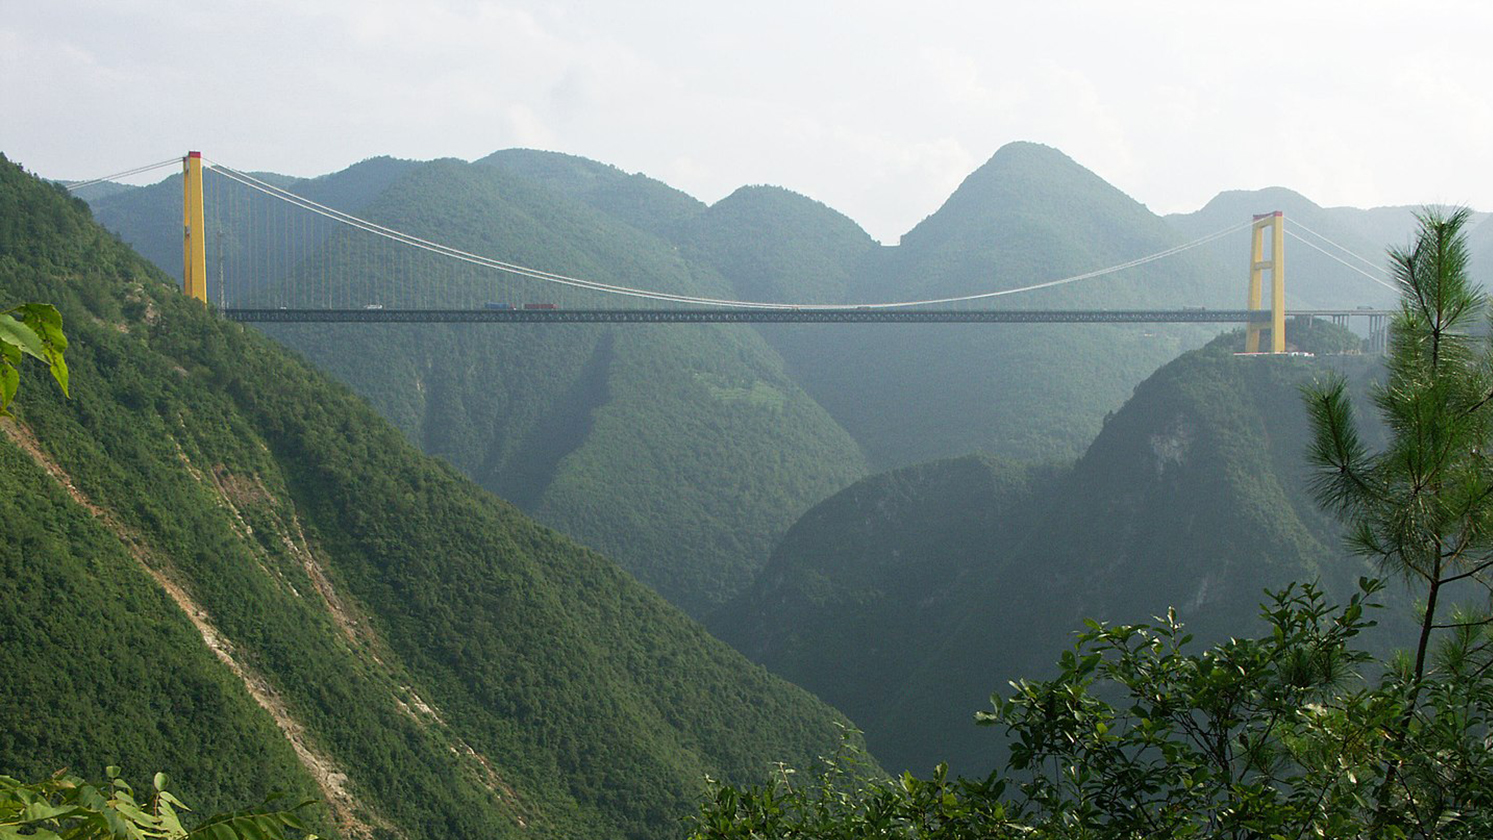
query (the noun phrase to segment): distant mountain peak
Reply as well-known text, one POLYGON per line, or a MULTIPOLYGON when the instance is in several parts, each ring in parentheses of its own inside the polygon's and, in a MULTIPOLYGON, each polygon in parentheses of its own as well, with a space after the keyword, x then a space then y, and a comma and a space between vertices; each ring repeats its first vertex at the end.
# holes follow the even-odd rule
POLYGON ((1203 211, 1223 207, 1237 209, 1238 205, 1247 202, 1258 207, 1254 213, 1265 213, 1279 210, 1299 212, 1316 212, 1322 210, 1321 206, 1296 191, 1280 186, 1271 186, 1266 188, 1251 190, 1240 189, 1222 191, 1204 206, 1203 211))
POLYGON ((616 166, 573 154, 555 151, 517 147, 496 151, 472 162, 482 164, 556 171, 587 172, 599 175, 626 177, 627 173, 616 166))
POLYGON ((708 213, 718 215, 726 213, 769 213, 801 219, 814 218, 843 232, 854 231, 858 238, 871 239, 854 220, 825 203, 798 192, 780 186, 760 184, 739 187, 729 195, 709 207, 708 213))
POLYGON ((771 200, 781 198, 792 198, 822 204, 802 194, 785 187, 767 184, 752 184, 741 186, 717 203, 751 200, 771 200))
POLYGON ((1037 159, 1047 158, 1065 161, 1074 165, 1078 165, 1067 155, 1055 147, 1033 141, 1018 140, 1006 143, 996 150, 989 160, 987 164, 1010 160, 1020 160, 1024 158, 1037 159))
POLYGON ((657 235, 667 232, 682 221, 704 211, 705 205, 696 198, 661 181, 641 173, 629 173, 617 166, 566 153, 516 148, 498 151, 476 161, 478 165, 491 166, 540 184, 547 189, 588 204, 633 226, 657 235))
POLYGON ((1020 215, 1037 215, 1069 219, 1081 216, 1138 221, 1155 217, 1141 204, 1058 149, 1035 142, 1017 141, 1002 145, 985 163, 971 173, 936 212, 926 218, 904 237, 903 245, 935 246, 941 242, 989 236, 1000 228, 1004 218, 1020 215))

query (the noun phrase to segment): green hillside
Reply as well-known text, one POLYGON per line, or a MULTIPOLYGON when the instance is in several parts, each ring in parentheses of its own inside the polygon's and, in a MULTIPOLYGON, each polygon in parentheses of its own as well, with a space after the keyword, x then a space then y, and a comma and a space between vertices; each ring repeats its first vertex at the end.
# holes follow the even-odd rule
MULTIPOLYGON (((944 758, 966 773, 990 768, 1000 745, 992 732, 972 729, 970 715, 1010 679, 1045 675, 1073 630, 1087 617, 1116 622, 1143 621, 1175 604, 1203 638, 1248 626, 1264 587, 1313 578, 1340 592, 1365 571, 1361 564, 1340 560, 1333 523, 1311 502, 1304 480, 1307 424, 1296 386, 1330 368, 1342 368, 1361 382, 1373 372, 1372 359, 1355 356, 1286 359, 1234 357, 1241 335, 1233 332, 1170 363, 1140 385, 1072 469, 1034 469, 978 457, 912 466, 866 479, 816 507, 790 530, 755 586, 717 617, 717 632, 772 669, 842 708, 866 729, 869 745, 887 767, 924 772, 944 758)), ((1292 343, 1320 350, 1336 349, 1346 337, 1340 329, 1318 324, 1310 334, 1294 333, 1292 343)))
POLYGON ((117 762, 139 776, 166 770, 184 798, 207 809, 245 804, 277 785, 326 799, 330 834, 405 838, 659 836, 674 833, 710 775, 748 780, 785 755, 804 761, 834 745, 838 714, 725 647, 605 558, 532 521, 413 447, 366 404, 260 334, 214 318, 91 220, 83 204, 0 162, 0 285, 12 301, 51 300, 62 310, 71 340, 72 399, 28 370, 15 424, 6 427, 0 460, 8 538, 0 552, 11 586, 0 600, 0 773, 33 776, 67 765, 87 776, 117 762))
POLYGON ((777 186, 742 187, 679 227, 675 238, 692 255, 717 268, 730 281, 733 292, 743 299, 793 303, 847 303, 858 299, 866 261, 881 247, 853 221, 819 202, 777 186))
MULTIPOLYGON (((683 608, 702 616, 749 581, 782 531, 808 506, 867 471, 866 462, 853 440, 793 381, 776 352, 751 330, 725 327, 345 326, 317 326, 271 328, 270 333, 353 387, 418 444, 537 517, 606 553, 683 608)), ((534 154, 497 156, 485 163, 368 161, 340 174, 297 184, 297 189, 330 205, 347 207, 375 221, 494 257, 592 279, 678 292, 728 294, 727 281, 643 229, 593 208, 571 194, 620 206, 687 208, 681 195, 653 182, 579 159, 534 154), (546 175, 543 183, 510 170, 516 167, 546 175)), ((577 305, 565 290, 403 255, 406 272, 477 305, 490 300, 577 305)), ((406 305, 411 291, 392 287, 385 261, 331 236, 298 270, 350 274, 349 301, 406 305)), ((294 275, 255 293, 265 303, 296 303, 304 288, 294 275)))
POLYGON ((1023 525, 1035 515, 1034 503, 1062 476, 1057 468, 1036 469, 979 455, 910 466, 864 479, 813 508, 786 533, 757 584, 720 613, 715 630, 749 656, 782 674, 791 675, 871 731, 873 744, 885 737, 879 726, 886 718, 886 705, 930 652, 930 642, 950 621, 955 607, 963 607, 956 595, 975 576, 985 574, 1024 533, 1023 525))

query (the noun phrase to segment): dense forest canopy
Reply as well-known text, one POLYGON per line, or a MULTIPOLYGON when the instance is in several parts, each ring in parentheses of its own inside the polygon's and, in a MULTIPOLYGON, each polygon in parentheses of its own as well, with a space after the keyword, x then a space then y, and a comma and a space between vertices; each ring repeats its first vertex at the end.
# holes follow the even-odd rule
POLYGON ((113 763, 142 791, 156 770, 178 780, 181 798, 208 813, 260 801, 275 788, 326 803, 312 830, 329 836, 474 837, 658 836, 674 831, 709 776, 747 781, 784 754, 806 760, 833 748, 845 719, 812 697, 746 660, 602 556, 537 523, 429 456, 349 391, 260 333, 216 318, 91 219, 84 203, 0 160, 0 287, 16 300, 50 300, 61 314, 69 341, 70 398, 49 382, 44 364, 23 366, 21 394, 0 443, 0 571, 10 583, 0 613, 0 774, 38 780, 64 767, 95 780, 113 763))
MULTIPOLYGON (((785 772, 762 786, 718 786, 695 818, 695 840, 760 837, 1071 838, 1210 837, 1481 838, 1493 828, 1493 759, 1488 723, 1493 707, 1493 544, 1486 528, 1493 492, 1486 452, 1493 434, 1493 346, 1478 334, 1488 299, 1468 278, 1467 213, 1428 211, 1413 244, 1391 252, 1391 267, 1402 296, 1391 329, 1385 381, 1370 390, 1385 436, 1373 442, 1360 431, 1348 377, 1332 374, 1302 388, 1309 429, 1303 460, 1310 471, 1313 500, 1342 521, 1348 552, 1395 579, 1418 600, 1410 655, 1376 657, 1362 646, 1387 589, 1385 582, 1361 575, 1352 594, 1335 604, 1316 582, 1283 585, 1260 604, 1261 629, 1202 645, 1173 605, 1143 624, 1087 619, 1050 679, 1020 678, 997 690, 975 720, 1004 731, 1010 749, 989 776, 955 777, 940 763, 928 777, 907 773, 889 782, 863 772, 853 746, 821 764, 808 778, 785 772)), ((1189 457, 1190 433, 1161 441, 1159 470, 1189 457)), ((1219 547, 1254 546, 1269 558, 1272 547, 1224 530, 1213 535, 1219 547)), ((1257 583, 1275 571, 1247 559, 1240 569, 1257 583)), ((1244 364, 1281 366, 1279 359, 1251 358, 1244 364)))
MULTIPOLYGON (((1145 665, 1129 640, 1152 640, 1186 661, 1258 655, 1270 640, 1221 641, 1254 626, 1260 586, 1287 587, 1265 623, 1355 663, 1406 627, 1399 590, 1358 585, 1372 566, 1337 550, 1338 525, 1307 493, 1300 383, 1336 372, 1360 395, 1378 375, 1349 332, 1323 324, 1292 323, 1288 341, 1318 358, 1239 359, 1237 337, 1190 328, 1072 327, 687 327, 474 328, 470 326, 276 327, 264 335, 216 319, 173 291, 164 275, 93 224, 83 206, 6 163, 0 169, 0 284, 14 300, 54 300, 75 338, 72 400, 24 369, 26 397, 0 446, 0 474, 15 538, 0 549, 23 598, 0 602, 0 666, 19 676, 0 696, 0 771, 35 777, 62 765, 124 763, 132 774, 168 767, 207 810, 259 799, 275 785, 328 801, 312 827, 324 834, 650 836, 668 832, 713 777, 722 831, 742 829, 728 803, 768 804, 781 790, 745 787, 776 759, 802 766, 832 752, 845 710, 887 768, 923 772, 941 760, 970 773, 1059 752, 1002 752, 1009 740, 970 732, 970 712, 1006 678, 1040 677, 989 713, 1012 734, 1109 720, 1096 705, 1059 721, 1032 716, 1055 696, 1145 665), (1178 606, 1207 652, 1195 655, 1172 625, 1086 630, 1082 657, 1051 661, 1084 617, 1130 622, 1178 606), (1388 600, 1394 617, 1375 630, 1326 604, 1388 600), (769 671, 720 644, 638 581, 700 618, 769 671)), ((1019 286, 1176 246, 1222 220, 1276 207, 1368 252, 1410 229, 1405 212, 1325 210, 1288 191, 1225 194, 1195 215, 1161 218, 1054 149, 1021 142, 1001 149, 896 247, 883 246, 834 209, 779 187, 748 186, 709 206, 656 180, 577 157, 513 149, 474 162, 373 159, 320 179, 262 176, 327 204, 480 252, 597 279, 689 293, 789 301, 897 299, 1019 286)), ((1029 306, 1238 306, 1242 257, 1219 245, 1101 285, 1073 284, 1002 304, 1029 306)), ((99 219, 165 267, 180 255, 179 181, 92 193, 99 219)), ((983 820, 1000 795, 941 773, 888 794, 869 759, 862 793, 910 815, 944 800, 983 820)), ((1313 305, 1356 305, 1366 281, 1304 259, 1291 291, 1313 305)), ((250 230, 230 244, 302 266, 350 259, 334 237, 294 260, 250 230)), ((242 302, 291 300, 304 289, 295 274, 261 274, 242 302)), ((355 301, 393 299, 378 266, 355 264, 355 301)), ((1333 673, 1307 669, 1305 698, 1331 697, 1333 673)), ((1248 690, 1298 689, 1256 670, 1244 675, 1248 690)), ((1430 689, 1407 704, 1466 700, 1430 689)), ((1475 228, 1471 264, 1493 238, 1475 228)))
POLYGON ((1379 371, 1371 355, 1330 355, 1358 345, 1358 339, 1338 326, 1290 324, 1290 345, 1323 355, 1276 359, 1238 357, 1243 335, 1236 331, 1177 358, 1142 383, 1075 464, 1030 465, 981 455, 915 465, 866 478, 811 509, 782 539, 755 584, 715 616, 711 629, 760 662, 816 693, 857 720, 877 757, 892 768, 924 771, 942 760, 961 773, 987 772, 1001 758, 999 738, 969 731, 969 716, 995 684, 1049 672, 1053 655, 1085 617, 1118 622, 1143 620, 1177 605, 1201 640, 1218 640, 1252 625, 1260 587, 1314 579, 1334 596, 1347 597, 1370 567, 1337 550, 1338 527, 1311 498, 1303 454, 1311 438, 1298 387, 1337 370, 1350 377, 1364 394, 1379 371))

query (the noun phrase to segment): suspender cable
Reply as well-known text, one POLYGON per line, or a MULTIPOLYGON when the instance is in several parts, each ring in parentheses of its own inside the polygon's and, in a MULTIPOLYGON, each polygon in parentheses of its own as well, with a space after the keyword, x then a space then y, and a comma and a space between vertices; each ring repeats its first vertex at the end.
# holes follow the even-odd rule
POLYGON ((712 298, 677 294, 604 283, 536 269, 487 257, 428 240, 333 209, 214 162, 214 166, 226 175, 250 187, 287 202, 388 240, 472 264, 572 288, 589 289, 615 295, 678 303, 775 310, 854 308, 887 309, 937 305, 990 299, 1088 280, 1136 267, 1186 251, 1249 227, 1252 222, 1243 222, 1183 244, 1105 268, 1016 288, 967 295, 921 300, 855 304, 833 304, 779 303, 712 298))
POLYGON ((1288 236, 1319 252, 1349 269, 1386 288, 1396 291, 1401 291, 1397 285, 1375 276, 1331 253, 1287 228, 1286 232, 1288 236))

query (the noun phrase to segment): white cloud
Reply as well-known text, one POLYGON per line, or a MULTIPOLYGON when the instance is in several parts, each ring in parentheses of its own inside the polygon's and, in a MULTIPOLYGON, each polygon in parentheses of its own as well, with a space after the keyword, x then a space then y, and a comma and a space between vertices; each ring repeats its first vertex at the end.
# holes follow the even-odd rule
POLYGON ((749 5, 656 0, 625 4, 575 0, 259 0, 253 3, 180 0, 52 0, 11 4, 0 23, 1 151, 50 176, 88 177, 176 154, 191 146, 241 167, 317 175, 372 155, 477 157, 513 144, 544 146, 647 172, 710 201, 745 183, 777 183, 832 204, 884 239, 894 239, 936 208, 958 182, 1006 141, 1030 138, 1055 145, 1158 211, 1192 210, 1221 189, 1285 184, 1323 203, 1405 203, 1445 197, 1493 208, 1493 172, 1485 142, 1493 123, 1484 81, 1492 75, 1493 8, 1476 2, 1262 2, 1249 5, 1142 0, 1118 4, 1063 0, 1032 4, 865 2, 851 10, 827 0, 769 0, 749 5))

